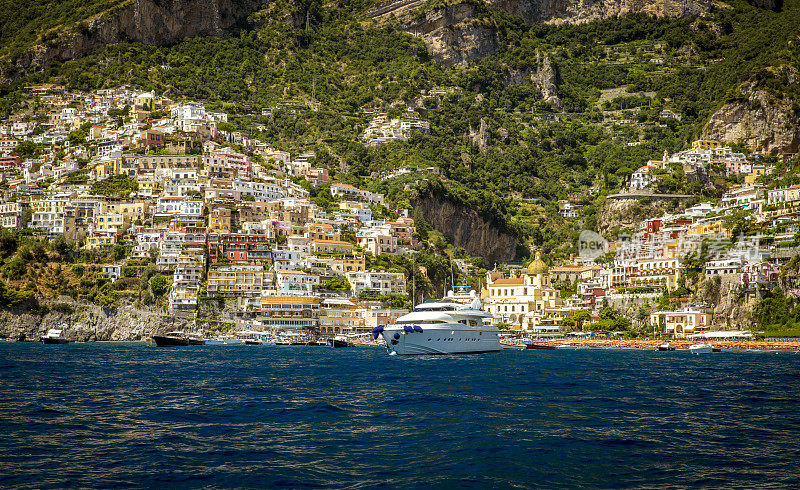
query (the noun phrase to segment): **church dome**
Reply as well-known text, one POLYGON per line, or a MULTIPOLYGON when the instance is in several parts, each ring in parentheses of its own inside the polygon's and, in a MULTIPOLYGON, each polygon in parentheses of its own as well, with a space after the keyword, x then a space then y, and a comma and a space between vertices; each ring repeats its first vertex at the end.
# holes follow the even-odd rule
POLYGON ((528 265, 527 269, 527 273, 531 275, 538 274, 549 274, 549 268, 544 261, 543 262, 537 254, 537 258, 528 265))

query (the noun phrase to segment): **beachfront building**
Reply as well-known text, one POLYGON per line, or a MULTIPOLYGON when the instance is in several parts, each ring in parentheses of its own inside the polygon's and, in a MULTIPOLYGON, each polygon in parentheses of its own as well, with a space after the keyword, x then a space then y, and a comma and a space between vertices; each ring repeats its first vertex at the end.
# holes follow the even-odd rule
POLYGON ((702 307, 694 307, 690 306, 677 311, 659 311, 653 312, 650 316, 650 325, 658 330, 663 330, 668 335, 674 338, 683 338, 709 329, 711 325, 712 314, 702 307))
POLYGON ((313 329, 317 328, 320 311, 320 299, 315 297, 274 295, 263 291, 261 298, 261 315, 260 320, 263 325, 270 328, 280 328, 293 330, 304 329, 313 329))
POLYGON ((354 334, 364 330, 364 320, 354 302, 346 299, 333 298, 322 300, 322 303, 319 318, 319 330, 321 334, 333 335, 336 334, 354 334))

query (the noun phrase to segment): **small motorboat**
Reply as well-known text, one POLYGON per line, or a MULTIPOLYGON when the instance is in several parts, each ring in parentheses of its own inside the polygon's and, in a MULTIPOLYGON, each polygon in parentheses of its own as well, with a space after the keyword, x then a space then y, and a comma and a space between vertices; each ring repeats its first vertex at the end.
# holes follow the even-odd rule
POLYGON ((158 347, 201 345, 205 345, 205 341, 199 334, 191 333, 187 333, 179 331, 173 331, 161 336, 155 335, 152 337, 158 347))
POLYGON ((696 344, 689 346, 689 351, 694 354, 709 354, 713 352, 713 347, 709 344, 696 344))
POLYGON ((571 344, 560 344, 555 347, 555 348, 560 350, 564 349, 569 350, 574 350, 579 349, 579 347, 571 344))
POLYGON ((245 344, 244 340, 233 337, 225 336, 219 336, 212 338, 204 339, 205 345, 218 345, 222 346, 241 345, 245 344))
POLYGON ((508 343, 504 342, 500 341, 501 350, 524 350, 526 345, 522 344, 508 343))
POLYGON ((657 349, 659 351, 675 351, 676 349, 669 341, 665 341, 665 342, 658 346, 657 349))
POLYGON ((558 346, 550 344, 534 343, 528 343, 524 345, 526 349, 550 350, 556 350, 558 346))
POLYGON ((66 344, 70 342, 67 338, 63 336, 63 330, 59 329, 49 329, 46 335, 40 337, 40 341, 44 344, 66 344))
POLYGON ((347 337, 340 335, 334 337, 327 340, 327 345, 333 348, 351 347, 352 344, 347 337))

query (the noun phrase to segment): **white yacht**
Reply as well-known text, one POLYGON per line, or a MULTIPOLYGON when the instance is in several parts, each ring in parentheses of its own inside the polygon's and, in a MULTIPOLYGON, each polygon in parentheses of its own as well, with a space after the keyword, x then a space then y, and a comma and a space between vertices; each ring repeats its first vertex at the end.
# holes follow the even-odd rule
POLYGON ((438 300, 430 300, 418 305, 409 313, 397 319, 395 324, 376 327, 373 331, 374 337, 382 336, 391 355, 449 354, 489 352, 501 350, 499 331, 496 326, 484 325, 483 319, 491 318, 491 314, 482 310, 480 299, 474 297, 470 304, 463 304, 449 298, 438 300))

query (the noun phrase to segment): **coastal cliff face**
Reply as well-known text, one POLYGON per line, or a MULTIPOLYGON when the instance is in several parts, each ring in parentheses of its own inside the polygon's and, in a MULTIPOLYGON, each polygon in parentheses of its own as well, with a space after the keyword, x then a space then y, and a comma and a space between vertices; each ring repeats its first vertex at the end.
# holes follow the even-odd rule
POLYGON ((18 60, 15 67, 16 73, 3 74, 4 78, 14 78, 31 67, 47 67, 55 61, 64 61, 81 57, 109 45, 125 41, 137 41, 145 44, 168 45, 186 38, 202 35, 220 35, 241 22, 268 0, 133 0, 115 9, 106 12, 86 21, 85 25, 76 32, 54 42, 36 46, 18 60))
POLYGON ((417 196, 412 202, 415 210, 419 210, 426 221, 437 230, 446 236, 451 237, 453 245, 464 248, 470 255, 483 257, 489 263, 510 261, 514 259, 519 241, 516 237, 499 229, 472 209, 458 205, 440 196, 435 195, 417 196))
POLYGON ((701 137, 731 143, 744 143, 753 150, 775 155, 786 153, 796 153, 800 145, 800 115, 795 110, 791 101, 776 99, 764 91, 756 90, 749 85, 742 88, 742 93, 747 97, 747 101, 738 101, 724 105, 710 119, 701 137))
POLYGON ((64 329, 64 336, 73 341, 137 341, 148 340, 155 334, 176 330, 193 330, 189 320, 177 317, 162 315, 153 310, 139 309, 130 304, 114 308, 103 308, 95 305, 75 302, 67 297, 63 297, 58 301, 62 304, 68 304, 75 310, 71 314, 52 311, 43 316, 32 314, 28 308, 18 308, 7 310, 0 310, 0 337, 17 339, 22 336, 28 340, 35 340, 53 328, 64 329))

